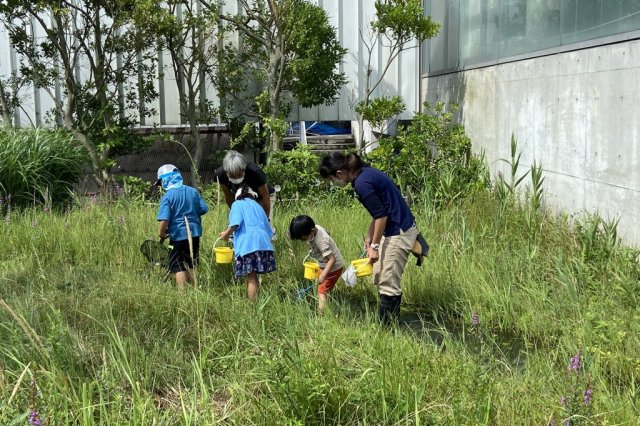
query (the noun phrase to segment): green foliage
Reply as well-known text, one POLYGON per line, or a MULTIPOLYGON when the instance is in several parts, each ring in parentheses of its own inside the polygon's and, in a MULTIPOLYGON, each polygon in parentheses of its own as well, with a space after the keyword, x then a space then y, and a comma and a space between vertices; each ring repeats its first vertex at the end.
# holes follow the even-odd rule
POLYGON ((109 179, 108 170, 112 163, 109 158, 112 149, 122 147, 128 140, 120 130, 131 122, 139 120, 138 113, 144 117, 153 113, 145 108, 157 95, 154 86, 156 79, 155 65, 157 56, 154 46, 156 35, 133 24, 132 17, 136 15, 136 2, 128 0, 105 0, 89 2, 40 0, 36 1, 16 0, 0 9, 2 22, 21 59, 21 74, 34 85, 52 92, 55 82, 63 82, 65 95, 62 99, 55 99, 54 122, 70 131, 87 152, 96 183, 106 186, 109 179), (78 80, 76 66, 80 63, 85 64, 87 78, 78 80), (37 24, 44 36, 36 38, 30 27, 37 24), (136 111, 135 118, 127 117, 127 111, 136 111))
MULTIPOLYGON (((364 63, 365 82, 361 98, 356 107, 356 112, 360 127, 366 118, 365 114, 369 114, 378 123, 400 113, 404 108, 401 99, 396 100, 383 97, 382 105, 371 111, 372 96, 383 81, 387 72, 400 53, 406 49, 414 47, 407 44, 413 39, 417 39, 418 43, 437 34, 440 25, 432 22, 430 17, 425 14, 421 0, 377 0, 375 4, 377 18, 370 23, 372 31, 367 41, 361 31, 362 44, 366 49, 367 53, 366 66, 364 63), (373 73, 374 52, 378 52, 379 48, 385 50, 386 63, 373 73)), ((363 141, 359 135, 356 141, 357 149, 362 149, 363 141)))
POLYGON ((152 198, 153 193, 154 194, 158 195, 158 192, 154 192, 152 187, 148 181, 134 176, 121 176, 117 177, 122 186, 122 195, 131 200, 146 200, 152 198))
POLYGON ((287 32, 286 44, 291 51, 286 56, 291 58, 288 71, 284 80, 287 90, 291 91, 302 107, 310 107, 324 103, 329 104, 334 102, 341 88, 347 81, 345 74, 336 71, 347 51, 340 45, 335 29, 329 23, 327 12, 322 8, 307 1, 298 1, 285 18, 284 24, 287 32))
POLYGON ((318 192, 320 185, 318 174, 319 157, 315 155, 307 145, 298 144, 292 151, 275 151, 270 156, 269 162, 264 168, 269 183, 273 185, 280 185, 281 189, 280 196, 284 198, 291 198, 295 196, 303 196, 318 192))
POLYGON ((430 16, 426 15, 422 6, 422 0, 389 0, 383 1, 377 0, 375 5, 376 11, 376 20, 372 21, 371 25, 373 29, 400 44, 404 44, 414 38, 420 41, 430 38, 436 35, 439 29, 440 25, 432 21, 430 16))
MULTIPOLYGON (((242 14, 226 14, 221 17, 237 31, 248 36, 243 39, 246 48, 242 68, 246 70, 242 77, 251 79, 250 85, 265 91, 256 97, 257 111, 251 111, 261 120, 271 139, 271 148, 276 151, 282 148, 282 136, 285 128, 283 124, 289 110, 283 108, 286 99, 294 98, 304 107, 333 103, 346 80, 344 73, 339 72, 339 65, 347 51, 340 46, 334 27, 330 25, 326 10, 306 0, 287 0, 276 2, 267 2, 260 0, 253 2, 241 2, 242 14)), ((239 52, 233 51, 231 56, 239 59, 239 52)), ((226 88, 222 92, 230 94, 226 88)))
POLYGON ((75 142, 72 136, 65 132, 37 129, 33 130, 0 130, 0 196, 6 199, 8 195, 12 196, 13 204, 17 206, 26 206, 35 203, 47 203, 51 201, 58 203, 69 198, 72 186, 80 180, 83 168, 87 160, 86 153, 75 142))
POLYGON ((482 160, 471 154, 471 143, 462 126, 453 122, 453 113, 458 107, 452 104, 448 111, 444 104, 439 102, 432 107, 425 102, 425 112, 417 114, 407 129, 401 131, 398 137, 379 140, 379 147, 368 154, 367 158, 371 165, 384 171, 391 176, 403 190, 407 188, 415 194, 426 190, 436 202, 449 202, 485 186, 486 182, 485 166, 482 160))
POLYGON ((574 424, 637 424, 640 331, 637 254, 616 243, 605 258, 595 249, 584 258, 578 230, 559 217, 540 216, 541 233, 530 238, 526 205, 508 204, 503 223, 492 220, 501 203, 487 191, 466 202, 436 211, 425 201, 412 206, 419 226, 433 250, 421 269, 409 261, 403 276, 402 323, 393 331, 375 326, 377 292, 369 279, 363 279, 352 289, 339 282, 331 294, 325 315, 316 315, 313 294, 303 303, 292 297, 302 284, 302 263, 309 245, 284 237, 291 216, 307 213, 331 233, 346 260, 357 259, 371 217, 354 199, 349 205, 305 199, 301 203, 275 204, 277 272, 263 275, 257 304, 246 301, 245 281, 234 279, 231 268, 213 263, 211 248, 227 221, 228 209, 223 204, 205 216, 196 286, 180 291, 164 272, 148 266, 138 249, 143 240, 155 237, 157 203, 129 202, 82 202, 65 213, 48 214, 37 208, 12 213, 9 223, 0 223, 0 238, 11 248, 0 252, 0 424, 26 424, 31 410, 37 409, 45 424, 191 424, 399 424, 494 425, 563 423, 567 419, 574 424), (583 367, 569 370, 570 360, 578 352, 583 367), (588 405, 583 399, 588 388, 592 391, 588 405), (534 244, 540 255, 530 255, 534 244))
POLYGON ((395 96, 393 97, 381 97, 372 99, 367 102, 365 101, 359 102, 356 106, 356 112, 361 115, 364 119, 369 121, 374 127, 381 127, 385 120, 396 117, 405 110, 405 106, 401 96, 395 96))

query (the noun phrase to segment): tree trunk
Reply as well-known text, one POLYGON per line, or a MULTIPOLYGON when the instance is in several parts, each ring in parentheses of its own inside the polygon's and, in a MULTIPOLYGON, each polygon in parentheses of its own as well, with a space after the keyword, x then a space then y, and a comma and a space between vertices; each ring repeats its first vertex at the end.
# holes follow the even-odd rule
POLYGON ((10 103, 8 99, 7 100, 7 95, 5 91, 4 83, 0 79, 0 109, 2 110, 2 114, 3 126, 8 128, 13 126, 13 122, 12 118, 13 108, 10 107, 10 103))
MULTIPOLYGON (((102 112, 104 125, 104 129, 111 129, 113 122, 109 101, 107 94, 107 85, 104 74, 105 68, 105 56, 102 41, 102 37, 100 17, 98 12, 95 17, 94 26, 94 33, 95 51, 96 57, 94 70, 96 89, 102 112)), ((94 171, 100 174, 103 184, 103 190, 108 185, 110 178, 110 174, 108 169, 104 165, 109 156, 110 150, 108 144, 100 153, 100 158, 99 169, 94 171)))
POLYGON ((200 178, 199 174, 203 153, 203 145, 202 140, 198 126, 197 111, 197 104, 195 99, 199 93, 190 93, 189 100, 189 104, 187 113, 187 117, 190 125, 190 131, 194 142, 195 148, 194 154, 192 158, 192 164, 191 173, 192 183, 194 187, 199 187, 200 183, 200 178))
MULTIPOLYGON (((280 88, 279 79, 281 74, 282 60, 282 51, 277 47, 272 50, 270 54, 270 59, 268 69, 269 99, 269 116, 273 121, 279 118, 279 102, 280 88)), ((282 135, 270 128, 271 150, 274 151, 282 150, 282 135)))
POLYGON ((364 144, 364 119, 362 115, 361 114, 357 114, 358 131, 355 138, 355 143, 357 151, 360 152, 363 150, 364 144))

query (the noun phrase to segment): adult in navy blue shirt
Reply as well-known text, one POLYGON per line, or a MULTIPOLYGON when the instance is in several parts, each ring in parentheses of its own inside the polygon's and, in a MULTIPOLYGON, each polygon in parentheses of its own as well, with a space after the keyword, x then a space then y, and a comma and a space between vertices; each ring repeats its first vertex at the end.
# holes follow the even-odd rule
POLYGON ((382 323, 387 324, 398 319, 402 295, 401 280, 410 252, 418 258, 418 264, 422 264, 422 257, 428 253, 428 245, 417 229, 414 217, 396 184, 383 172, 365 164, 357 154, 344 154, 335 152, 323 158, 320 168, 320 173, 323 178, 329 178, 338 186, 352 185, 360 202, 370 214, 372 218, 365 240, 365 248, 369 260, 373 265, 374 283, 377 287, 380 297, 378 313, 382 323))
POLYGON ((186 282, 194 282, 193 269, 197 264, 199 253, 199 243, 202 232, 201 216, 208 212, 208 207, 196 189, 184 184, 181 174, 176 167, 168 163, 158 169, 158 181, 165 192, 160 202, 157 218, 159 224, 158 233, 162 242, 169 237, 172 248, 169 254, 169 270, 176 274, 176 280, 178 287, 183 288, 186 282))

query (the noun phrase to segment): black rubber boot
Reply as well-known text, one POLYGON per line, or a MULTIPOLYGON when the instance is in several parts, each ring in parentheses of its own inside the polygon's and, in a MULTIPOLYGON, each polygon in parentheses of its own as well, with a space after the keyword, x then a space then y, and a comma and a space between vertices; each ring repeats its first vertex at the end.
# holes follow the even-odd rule
POLYGON ((383 325, 388 326, 392 324, 396 324, 399 318, 402 295, 394 296, 380 295, 380 299, 378 312, 379 316, 379 320, 383 325))

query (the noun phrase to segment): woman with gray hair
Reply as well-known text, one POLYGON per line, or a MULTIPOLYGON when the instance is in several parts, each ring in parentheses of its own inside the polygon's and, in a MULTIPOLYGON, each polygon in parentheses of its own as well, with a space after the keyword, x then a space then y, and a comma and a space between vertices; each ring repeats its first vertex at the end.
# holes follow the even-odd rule
POLYGON ((244 156, 240 153, 234 150, 230 150, 224 157, 222 167, 218 168, 215 173, 216 179, 221 186, 227 203, 230 208, 235 200, 235 194, 242 185, 246 185, 254 191, 257 195, 257 202, 261 205, 267 216, 271 221, 271 203, 270 194, 274 192, 268 185, 266 179, 266 175, 258 165, 247 162, 244 156))

